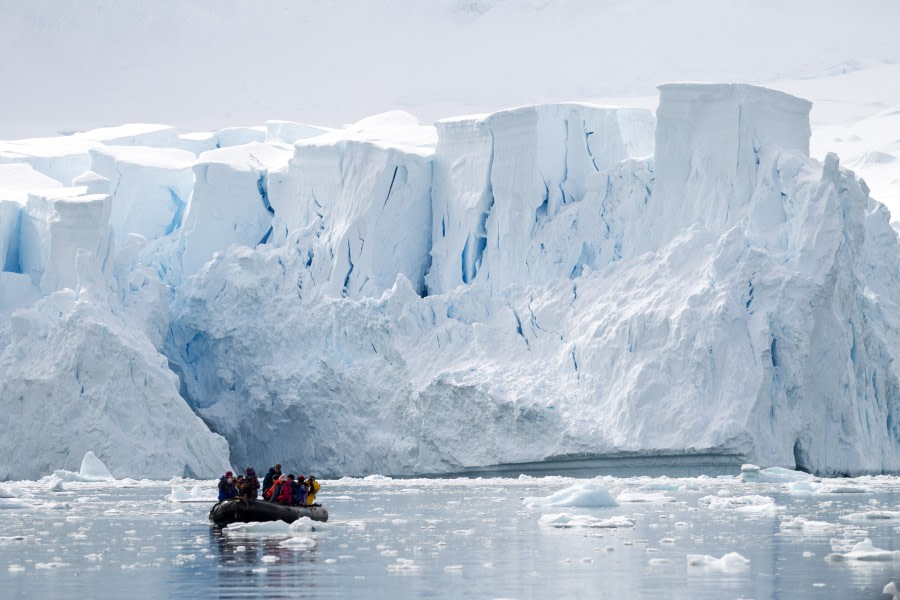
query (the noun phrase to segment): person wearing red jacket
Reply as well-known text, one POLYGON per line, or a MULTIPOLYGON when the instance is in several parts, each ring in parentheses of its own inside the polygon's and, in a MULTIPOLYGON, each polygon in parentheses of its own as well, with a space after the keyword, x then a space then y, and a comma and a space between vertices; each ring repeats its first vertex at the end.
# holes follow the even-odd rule
POLYGON ((285 481, 284 479, 281 486, 278 490, 278 494, 276 500, 279 503, 287 505, 292 504, 293 498, 293 487, 294 475, 290 473, 285 481))

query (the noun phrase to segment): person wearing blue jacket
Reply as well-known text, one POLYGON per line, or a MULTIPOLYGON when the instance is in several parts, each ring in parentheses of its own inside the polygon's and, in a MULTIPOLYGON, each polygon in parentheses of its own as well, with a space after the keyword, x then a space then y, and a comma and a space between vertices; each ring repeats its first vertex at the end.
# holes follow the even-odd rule
POLYGON ((218 486, 219 493, 218 494, 218 500, 221 501, 228 499, 233 498, 238 496, 238 490, 232 472, 228 471, 220 480, 218 486))

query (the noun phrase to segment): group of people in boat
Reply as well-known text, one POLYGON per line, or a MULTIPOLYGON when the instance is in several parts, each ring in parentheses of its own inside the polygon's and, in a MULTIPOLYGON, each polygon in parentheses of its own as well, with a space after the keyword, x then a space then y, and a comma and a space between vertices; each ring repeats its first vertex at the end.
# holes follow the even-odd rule
POLYGON ((219 492, 218 497, 219 501, 237 497, 242 497, 250 499, 257 499, 262 488, 263 499, 285 505, 304 506, 314 506, 316 496, 321 486, 312 475, 305 477, 303 475, 283 474, 279 463, 270 468, 263 480, 261 488, 259 479, 254 468, 248 467, 244 474, 235 478, 232 471, 227 471, 221 478, 218 485, 219 492))

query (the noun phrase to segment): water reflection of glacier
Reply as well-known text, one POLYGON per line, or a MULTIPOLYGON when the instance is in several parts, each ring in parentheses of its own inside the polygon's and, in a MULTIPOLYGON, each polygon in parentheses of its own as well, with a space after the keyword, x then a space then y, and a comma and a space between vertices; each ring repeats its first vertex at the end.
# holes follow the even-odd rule
POLYGON ((61 597, 121 597, 124 589, 132 597, 386 597, 542 598, 611 597, 720 598, 724 597, 877 598, 887 583, 900 580, 900 560, 894 559, 900 525, 900 477, 871 477, 848 480, 824 480, 777 470, 749 471, 737 476, 679 478, 653 477, 438 479, 401 480, 376 477, 326 481, 321 496, 333 518, 328 524, 275 524, 234 532, 209 527, 206 505, 192 500, 213 494, 214 482, 171 481, 62 481, 58 479, 0 484, 0 583, 9 597, 42 596, 51 591, 61 597))

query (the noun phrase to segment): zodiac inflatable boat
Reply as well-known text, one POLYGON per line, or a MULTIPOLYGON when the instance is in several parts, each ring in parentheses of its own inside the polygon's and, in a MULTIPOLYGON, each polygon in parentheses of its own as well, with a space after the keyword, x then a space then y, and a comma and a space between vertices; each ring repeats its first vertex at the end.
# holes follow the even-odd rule
POLYGON ((209 514, 209 519, 217 526, 225 526, 235 522, 254 522, 279 520, 291 523, 302 517, 307 517, 316 521, 326 522, 328 518, 328 511, 320 505, 306 506, 288 506, 262 500, 237 497, 221 501, 214 505, 209 514))

